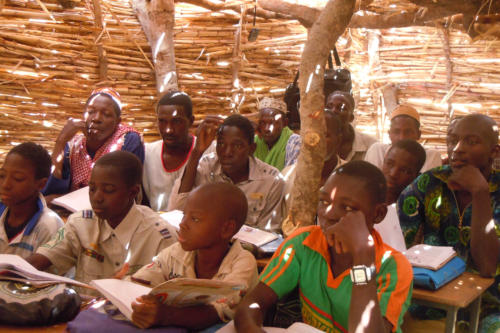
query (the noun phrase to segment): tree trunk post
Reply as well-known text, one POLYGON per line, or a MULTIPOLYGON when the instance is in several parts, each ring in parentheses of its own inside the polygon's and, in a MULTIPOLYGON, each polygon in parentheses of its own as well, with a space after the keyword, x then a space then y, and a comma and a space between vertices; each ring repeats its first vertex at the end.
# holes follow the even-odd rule
POLYGON ((173 33, 175 22, 175 6, 173 0, 134 0, 133 5, 134 9, 144 31, 150 45, 155 69, 157 85, 157 93, 161 95, 169 90, 178 89, 178 83, 176 70, 173 33))
POLYGON ((299 227, 313 224, 316 214, 316 209, 318 202, 318 193, 326 149, 325 138, 326 127, 324 116, 324 97, 323 93, 324 79, 324 69, 329 53, 338 38, 345 30, 352 16, 355 4, 355 0, 330 0, 322 11, 319 17, 310 29, 301 59, 299 84, 301 99, 300 111, 302 145, 296 168, 296 175, 291 195, 291 204, 289 213, 282 227, 284 234, 288 235, 299 227))

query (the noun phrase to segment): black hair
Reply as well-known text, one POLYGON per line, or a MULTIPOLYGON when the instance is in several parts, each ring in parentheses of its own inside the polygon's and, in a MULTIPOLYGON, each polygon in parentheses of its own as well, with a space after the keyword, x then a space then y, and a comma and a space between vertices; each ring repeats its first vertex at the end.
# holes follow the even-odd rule
POLYGON ((26 142, 18 145, 13 148, 8 152, 7 156, 13 154, 17 154, 30 162, 35 170, 35 179, 49 178, 51 171, 52 160, 47 150, 42 146, 33 142, 26 142))
POLYGON ((99 93, 92 94, 87 100, 85 104, 85 108, 87 108, 88 105, 93 98, 99 95, 102 96, 106 97, 110 100, 111 100, 113 107, 113 109, 117 117, 120 117, 121 115, 121 107, 114 98, 109 95, 109 94, 102 92, 97 92, 99 93))
POLYGON ((186 93, 178 91, 169 91, 160 98, 157 104, 156 108, 156 112, 158 112, 158 108, 163 105, 179 105, 183 107, 184 113, 186 117, 190 120, 193 116, 192 111, 192 102, 190 97, 186 93))
POLYGON ((401 117, 407 118, 413 121, 418 131, 419 129, 420 131, 420 122, 418 121, 414 118, 410 116, 402 114, 403 115, 399 115, 391 119, 391 125, 393 121, 393 120, 401 117))
POLYGON ((386 180, 380 169, 368 162, 360 160, 356 160, 347 163, 336 169, 335 174, 340 175, 345 175, 359 179, 365 183, 365 189, 369 194, 375 204, 385 203, 386 199, 386 193, 387 189, 386 180))
POLYGON ((115 168, 117 173, 119 173, 122 179, 129 187, 133 186, 137 184, 141 184, 142 178, 142 164, 137 156, 129 152, 121 150, 117 150, 104 155, 100 158, 96 162, 94 167, 101 166, 110 166, 115 168))
POLYGON ((240 188, 233 184, 225 182, 215 182, 213 183, 206 183, 197 188, 197 191, 207 191, 213 201, 213 208, 216 209, 216 207, 220 209, 220 214, 224 214, 225 218, 232 219, 236 222, 236 227, 235 234, 246 221, 248 209, 248 203, 247 198, 243 191, 240 188))
MULTIPOLYGON (((334 127, 337 134, 338 135, 342 135, 343 125, 343 124, 339 116, 335 113, 330 110, 325 110, 325 117, 327 113, 331 122, 332 120, 333 127, 334 127)), ((325 118, 325 122, 327 122, 326 116, 325 118)))
POLYGON ((337 90, 328 95, 327 98, 327 99, 331 96, 338 95, 342 96, 350 103, 352 107, 352 111, 354 111, 355 107, 355 102, 354 98, 351 93, 343 91, 337 90))
POLYGON ((229 126, 233 126, 238 128, 246 137, 250 145, 254 143, 255 130, 252 124, 249 119, 239 114, 233 114, 225 119, 218 129, 218 134, 221 134, 224 127, 229 126))
POLYGON ((413 140, 407 139, 403 139, 391 145, 388 152, 395 148, 403 149, 416 158, 416 163, 415 167, 418 174, 423 166, 426 160, 426 153, 424 148, 417 142, 413 140))
POLYGON ((477 128, 479 134, 485 137, 490 145, 494 146, 498 144, 499 134, 498 127, 495 121, 490 117, 486 115, 477 113, 475 114, 471 114, 459 119, 457 125, 462 122, 469 121, 474 122, 478 125, 477 128))

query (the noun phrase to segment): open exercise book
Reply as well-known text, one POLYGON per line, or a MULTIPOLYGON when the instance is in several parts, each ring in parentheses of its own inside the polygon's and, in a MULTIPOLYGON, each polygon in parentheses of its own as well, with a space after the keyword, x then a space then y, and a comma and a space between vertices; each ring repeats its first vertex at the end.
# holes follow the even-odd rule
MULTIPOLYGON (((249 226, 243 225, 236 235, 234 237, 242 242, 251 244, 257 247, 259 247, 272 241, 279 238, 279 236, 273 233, 265 231, 255 228, 249 226)), ((178 210, 174 210, 161 214, 161 217, 178 230, 183 217, 183 212, 178 210)))
POLYGON ((88 186, 79 189, 57 198, 53 199, 52 204, 60 206, 72 212, 75 212, 83 210, 88 210, 92 209, 89 198, 89 187, 88 186))
POLYGON ((90 286, 84 283, 72 279, 41 271, 38 270, 21 257, 17 255, 7 254, 0 254, 0 280, 8 280, 24 282, 38 287, 60 283, 66 283, 88 288, 90 286))
MULTIPOLYGON (((273 327, 262 327, 268 333, 286 333, 284 332, 293 333, 322 333, 322 331, 302 322, 297 322, 286 328, 288 329, 273 327)), ((236 333, 236 330, 234 326, 234 321, 230 321, 229 323, 217 331, 215 333, 236 333)))
POLYGON ((444 266, 448 262, 457 255, 453 247, 443 246, 434 246, 423 244, 419 244, 412 247, 406 251, 404 253, 406 257, 413 267, 418 267, 425 268, 433 270, 437 270, 444 266))
POLYGON ((90 285, 94 287, 106 297, 110 301, 131 321, 132 309, 131 304, 137 297, 149 294, 158 296, 162 303, 178 307, 198 305, 210 303, 216 301, 221 301, 238 295, 243 287, 231 283, 220 281, 205 279, 176 278, 165 282, 154 288, 150 288, 139 284, 128 281, 113 279, 103 279, 90 281, 90 285))

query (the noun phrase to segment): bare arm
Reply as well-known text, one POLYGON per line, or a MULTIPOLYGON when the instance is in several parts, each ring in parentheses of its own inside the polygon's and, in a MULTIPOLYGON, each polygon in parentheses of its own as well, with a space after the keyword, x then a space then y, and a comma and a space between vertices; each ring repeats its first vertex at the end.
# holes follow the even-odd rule
POLYGON ((270 306, 272 306, 278 300, 278 296, 272 289, 260 281, 255 288, 248 294, 242 300, 237 308, 234 320, 237 332, 265 332, 262 328, 264 318, 270 306))
MULTIPOLYGON (((353 266, 362 265, 369 267, 375 266, 375 247, 369 231, 366 225, 364 214, 360 211, 354 211, 347 214, 337 223, 329 227, 326 232, 328 243, 335 249, 337 253, 347 253, 351 255, 353 266)), ((357 285, 353 283, 351 297, 351 301, 349 311, 348 332, 357 332, 370 333, 391 332, 392 325, 382 314, 378 300, 376 280, 374 276, 366 285, 357 285)))
POLYGON ((216 136, 218 127, 222 121, 222 118, 211 116, 207 116, 199 126, 196 133, 197 138, 195 146, 186 165, 181 181, 178 193, 183 193, 190 192, 194 186, 196 177, 199 160, 216 136))
POLYGON ((147 328, 153 326, 178 326, 187 328, 191 330, 200 330, 211 326, 220 321, 219 317, 216 310, 212 306, 208 305, 192 306, 179 308, 161 304, 154 296, 146 295, 137 299, 137 303, 132 303, 133 312, 132 315, 132 320, 134 324, 141 328, 147 328))
POLYGON ((34 253, 25 260, 37 269, 43 271, 47 270, 52 264, 52 262, 45 256, 41 254, 35 253, 34 253))
POLYGON ((494 276, 498 260, 498 254, 500 251, 500 241, 496 235, 488 183, 479 170, 473 166, 467 165, 454 172, 450 178, 448 185, 452 190, 464 190, 470 193, 472 197, 471 236, 470 245, 472 258, 481 275, 486 276, 494 276), (497 256, 492 255, 495 252, 497 256))
POLYGON ((70 118, 67 122, 64 127, 61 131, 55 143, 52 155, 52 162, 54 166, 53 176, 57 178, 62 178, 62 169, 64 157, 64 148, 68 141, 79 131, 83 131, 85 128, 85 121, 81 120, 70 118))

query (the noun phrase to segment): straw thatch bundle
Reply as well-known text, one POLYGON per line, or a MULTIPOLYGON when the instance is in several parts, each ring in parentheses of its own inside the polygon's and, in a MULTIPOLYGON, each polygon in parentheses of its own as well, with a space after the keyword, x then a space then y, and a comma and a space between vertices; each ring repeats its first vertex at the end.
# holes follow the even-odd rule
MULTIPOLYGON (((104 30, 96 25, 91 1, 73 0, 75 8, 65 9, 55 0, 6 0, 0 12, 0 155, 16 143, 29 140, 40 142, 50 150, 58 133, 68 117, 81 117, 83 105, 91 90, 98 85, 112 85, 120 92, 126 106, 123 113, 123 120, 143 132, 146 142, 158 138, 155 126, 154 104, 156 93, 150 47, 129 2, 121 0, 101 0, 104 30), (98 50, 101 46, 107 61, 107 78, 100 82, 98 50)), ((400 101, 415 105, 423 113, 423 138, 430 145, 443 147, 445 132, 451 110, 456 114, 479 111, 498 117, 500 101, 500 41, 472 41, 466 34, 453 30, 449 31, 449 62, 446 56, 446 33, 434 26, 381 30, 378 38, 378 49, 371 55, 368 50, 370 37, 365 29, 349 29, 338 42, 339 53, 352 71, 357 103, 357 125, 375 135, 383 135, 385 111, 382 101, 382 91, 390 83, 398 84, 400 101)), ((281 97, 287 84, 292 81, 298 66, 307 31, 295 21, 257 19, 257 27, 261 30, 257 41, 249 42, 247 37, 253 23, 247 17, 233 11, 212 12, 193 5, 176 3, 175 52, 180 88, 192 96, 197 120, 205 114, 226 114, 234 110, 234 98, 238 95, 239 112, 254 113, 257 99, 269 95, 281 97), (235 32, 241 27, 240 58, 234 60, 235 32), (233 90, 234 68, 236 63, 239 87, 233 90)), ((226 0, 226 4, 244 4, 250 13, 253 1, 226 0)))

